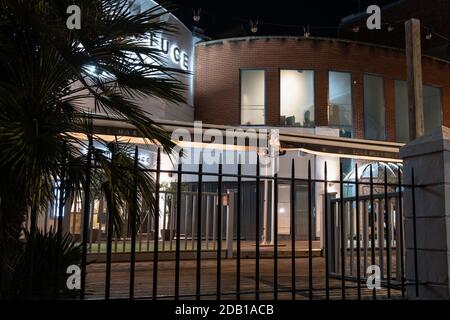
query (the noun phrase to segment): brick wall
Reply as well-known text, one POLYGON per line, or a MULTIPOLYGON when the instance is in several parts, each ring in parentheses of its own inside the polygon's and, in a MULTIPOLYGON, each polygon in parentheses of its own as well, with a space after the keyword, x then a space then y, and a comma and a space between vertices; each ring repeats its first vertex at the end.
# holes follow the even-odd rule
MULTIPOLYGON (((264 68, 266 72, 266 101, 267 125, 276 126, 279 122, 279 69, 306 69, 315 71, 315 118, 318 126, 328 126, 328 71, 352 72, 353 126, 355 138, 364 138, 364 115, 363 111, 364 99, 363 73, 377 74, 384 77, 385 85, 387 139, 393 141, 395 137, 394 80, 406 80, 406 63, 404 53, 400 50, 332 39, 306 39, 267 37, 262 37, 208 42, 196 46, 195 102, 195 119, 211 124, 240 125, 240 69, 253 68, 264 68)), ((444 125, 450 126, 450 64, 435 59, 423 58, 423 71, 424 83, 443 87, 443 105, 444 125)))

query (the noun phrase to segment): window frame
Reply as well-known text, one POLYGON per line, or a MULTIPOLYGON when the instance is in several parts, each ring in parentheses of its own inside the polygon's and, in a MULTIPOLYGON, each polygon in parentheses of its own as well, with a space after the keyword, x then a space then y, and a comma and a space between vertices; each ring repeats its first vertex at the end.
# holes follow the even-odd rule
POLYGON ((386 90, 386 83, 384 75, 380 74, 365 72, 363 72, 362 86, 363 92, 363 117, 364 125, 363 130, 364 136, 364 140, 371 140, 371 139, 366 138, 366 113, 365 92, 365 75, 379 77, 382 79, 383 87, 384 111, 384 114, 383 112, 384 118, 384 139, 382 140, 373 140, 374 141, 388 141, 387 128, 387 118, 386 113, 387 109, 386 90))
POLYGON ((239 102, 239 126, 250 127, 260 127, 267 126, 268 112, 267 113, 268 109, 267 107, 268 105, 267 101, 268 95, 267 89, 268 87, 267 83, 268 77, 268 68, 258 67, 254 68, 250 67, 247 67, 243 68, 239 68, 239 94, 238 98, 239 102), (242 123, 242 75, 243 71, 264 71, 264 124, 250 124, 250 125, 242 123))
POLYGON ((277 126, 284 128, 296 128, 313 129, 317 127, 316 103, 317 99, 316 94, 317 84, 316 69, 309 68, 289 67, 279 67, 278 70, 278 97, 279 95, 278 102, 278 117, 277 126), (302 126, 298 127, 294 126, 282 125, 281 122, 281 72, 285 70, 288 71, 309 71, 313 72, 313 82, 314 86, 313 90, 314 106, 314 126, 310 127, 306 127, 302 126))
POLYGON ((351 101, 351 133, 353 138, 355 136, 354 125, 355 102, 354 99, 354 87, 353 89, 355 78, 352 70, 344 70, 344 71, 332 68, 328 70, 327 75, 327 123, 328 127, 333 128, 340 129, 340 127, 332 125, 331 125, 329 120, 330 118, 330 86, 329 77, 331 72, 339 73, 343 73, 350 74, 350 87, 351 93, 350 91, 351 101))
MULTIPOLYGON (((444 87, 439 85, 436 85, 428 83, 423 83, 423 88, 426 86, 435 88, 439 89, 440 93, 440 116, 441 122, 440 126, 443 126, 444 124, 444 101, 444 87)), ((425 132, 425 118, 424 120, 424 134, 425 132)), ((424 99, 424 96, 422 91, 422 99, 424 99)), ((423 92, 423 89, 422 90, 423 92)))
MULTIPOLYGON (((444 98, 444 87, 441 85, 437 85, 429 83, 424 82, 422 86, 424 88, 425 86, 432 87, 440 89, 440 98, 441 104, 440 108, 441 108, 440 112, 441 120, 441 125, 443 125, 444 121, 444 104, 443 106, 444 98)), ((400 82, 405 82, 407 86, 407 79, 395 78, 394 80, 393 78, 394 86, 393 104, 394 108, 394 118, 395 124, 396 124, 394 128, 395 138, 395 142, 401 143, 405 143, 404 142, 400 142, 398 141, 397 130, 396 103, 397 104, 395 92, 395 82, 402 81, 400 82)), ((407 121, 409 126, 409 113, 407 116, 407 121)), ((407 89, 408 91, 408 86, 407 89)), ((409 137, 409 132, 408 135, 409 137)))

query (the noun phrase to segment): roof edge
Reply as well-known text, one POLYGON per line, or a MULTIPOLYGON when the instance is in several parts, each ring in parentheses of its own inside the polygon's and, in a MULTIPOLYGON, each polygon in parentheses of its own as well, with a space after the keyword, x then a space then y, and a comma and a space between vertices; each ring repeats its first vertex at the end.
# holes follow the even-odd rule
MULTIPOLYGON (((314 37, 292 36, 249 36, 245 37, 237 37, 218 39, 207 41, 198 42, 195 46, 197 47, 203 46, 207 47, 208 46, 223 44, 225 42, 242 42, 247 41, 272 40, 276 40, 317 41, 321 41, 336 42, 348 44, 354 44, 363 46, 400 52, 405 52, 405 50, 403 49, 387 46, 365 42, 343 39, 320 37, 314 37)), ((450 65, 450 61, 435 57, 427 55, 422 55, 423 58, 425 58, 450 65)))

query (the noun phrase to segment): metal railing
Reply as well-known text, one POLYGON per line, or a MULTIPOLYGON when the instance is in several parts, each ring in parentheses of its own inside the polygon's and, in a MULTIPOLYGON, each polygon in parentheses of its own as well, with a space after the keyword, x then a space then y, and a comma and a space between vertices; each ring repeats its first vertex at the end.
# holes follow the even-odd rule
MULTIPOLYGON (((155 214, 148 209, 139 227, 126 230, 127 237, 114 237, 114 226, 104 199, 107 195, 93 195, 87 182, 82 198, 65 205, 70 213, 64 218, 61 202, 53 204, 45 217, 44 227, 61 226, 63 231, 77 234, 83 247, 81 300, 86 298, 87 257, 91 254, 104 253, 106 266, 103 299, 111 299, 113 253, 127 253, 130 272, 128 298, 175 299, 214 296, 218 299, 229 297, 240 299, 244 296, 259 299, 270 295, 276 301, 279 297, 286 298, 329 299, 339 291, 341 299, 347 299, 349 291, 356 291, 356 299, 363 299, 363 283, 367 266, 378 264, 381 270, 383 287, 390 299, 392 289, 405 298, 406 285, 419 285, 406 282, 404 262, 403 191, 407 188, 414 190, 415 186, 402 184, 400 169, 398 182, 388 183, 386 175, 383 182, 373 182, 372 171, 370 181, 343 181, 342 168, 339 182, 328 180, 327 163, 324 167, 324 179, 313 179, 310 161, 307 170, 307 178, 297 178, 294 159, 291 166, 291 176, 285 177, 260 175, 259 158, 255 168, 255 174, 242 174, 242 164, 236 164, 236 174, 223 173, 223 165, 219 164, 217 172, 205 172, 201 163, 196 171, 184 171, 181 162, 175 170, 162 170, 159 150, 155 169, 147 169, 156 179, 155 198, 161 200, 156 202, 155 214), (261 215, 264 202, 262 191, 264 180, 274 185, 274 203, 278 204, 278 184, 290 185, 290 203, 289 214, 290 222, 289 247, 280 257, 279 216, 278 205, 274 205, 271 224, 275 231, 270 256, 262 255, 261 233, 261 215), (315 273, 318 263, 313 256, 313 243, 316 239, 314 229, 314 191, 320 184, 324 191, 323 211, 326 217, 322 222, 324 272, 315 273), (151 290, 136 297, 136 254, 144 251, 153 253, 149 268, 153 274, 151 290), (195 284, 190 292, 180 293, 181 254, 184 250, 193 252, 192 258, 195 263, 195 284), (252 227, 254 231, 253 246, 249 247, 254 255, 243 256, 243 239, 252 238, 243 234, 244 211, 245 199, 254 199, 252 227), (202 286, 205 277, 202 273, 202 266, 205 262, 204 252, 214 252, 207 258, 215 263, 215 289, 204 290, 202 286), (165 251, 174 252, 173 260, 174 264, 173 277, 162 280, 158 277, 160 260, 165 251), (298 206, 296 192, 299 185, 307 189, 307 221, 299 221, 297 211, 298 206), (223 289, 223 261, 226 257, 234 259, 232 267, 234 289, 223 289), (345 185, 355 185, 356 196, 337 198, 328 192, 330 182, 339 184, 341 196, 345 185), (298 257, 297 227, 299 223, 306 224, 305 258, 298 257), (176 178, 175 190, 162 190, 159 181, 160 173, 168 173, 176 178), (183 176, 196 176, 196 191, 182 191, 183 176), (224 190, 224 178, 233 179, 232 203, 223 204, 224 195, 230 193, 230 189, 224 190), (215 191, 204 191, 204 177, 215 178, 215 191), (163 282, 166 288, 168 280, 173 290, 161 294, 158 290, 163 282), (370 189, 370 194, 360 195, 359 187, 364 185, 370 189), (307 284, 298 285, 301 272, 306 273, 307 284), (306 267, 299 271, 299 262, 302 258, 307 260, 306 267), (288 275, 290 281, 280 284, 281 274, 288 275), (254 186, 244 194, 243 186, 250 183, 254 186), (249 191, 254 195, 249 198, 245 197, 249 191), (245 273, 246 288, 242 287, 245 273), (253 284, 248 284, 250 273, 253 284), (375 191, 381 188, 384 192, 375 191)), ((125 219, 136 221, 136 210, 131 209, 142 205, 136 196, 134 207, 122 213, 125 219)), ((88 165, 86 179, 91 179, 89 171, 98 169, 88 165)), ((378 296, 374 289, 373 298, 378 296)), ((122 170, 136 170, 130 167, 122 170)))

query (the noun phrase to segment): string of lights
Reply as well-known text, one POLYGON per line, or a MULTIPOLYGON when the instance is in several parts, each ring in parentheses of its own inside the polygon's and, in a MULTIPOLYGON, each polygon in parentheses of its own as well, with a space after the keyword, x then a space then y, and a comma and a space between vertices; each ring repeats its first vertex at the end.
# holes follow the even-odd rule
MULTIPOLYGON (((266 26, 290 29, 295 29, 302 33, 305 38, 312 37, 314 30, 339 30, 343 28, 339 26, 330 26, 312 25, 308 24, 304 25, 292 24, 288 24, 266 21, 255 18, 232 16, 205 10, 201 8, 194 8, 178 5, 178 7, 188 10, 192 10, 194 23, 199 23, 203 17, 209 17, 220 18, 245 24, 248 24, 250 31, 255 34, 259 32, 261 26, 266 26)), ((426 32, 424 32, 426 40, 431 40, 435 36, 449 43, 450 45, 450 38, 434 31, 430 28, 422 24, 422 29, 426 32)), ((403 26, 408 19, 396 20, 398 21, 383 22, 381 25, 382 30, 387 30, 388 32, 392 32, 400 26, 403 26)), ((355 33, 367 28, 368 27, 364 24, 355 24, 347 29, 355 33)))
POLYGON ((432 29, 431 28, 426 26, 422 24, 421 23, 421 27, 425 29, 427 31, 426 36, 427 40, 431 40, 433 36, 433 35, 438 37, 447 42, 450 43, 450 38, 447 37, 442 35, 442 34, 432 31, 432 29))

